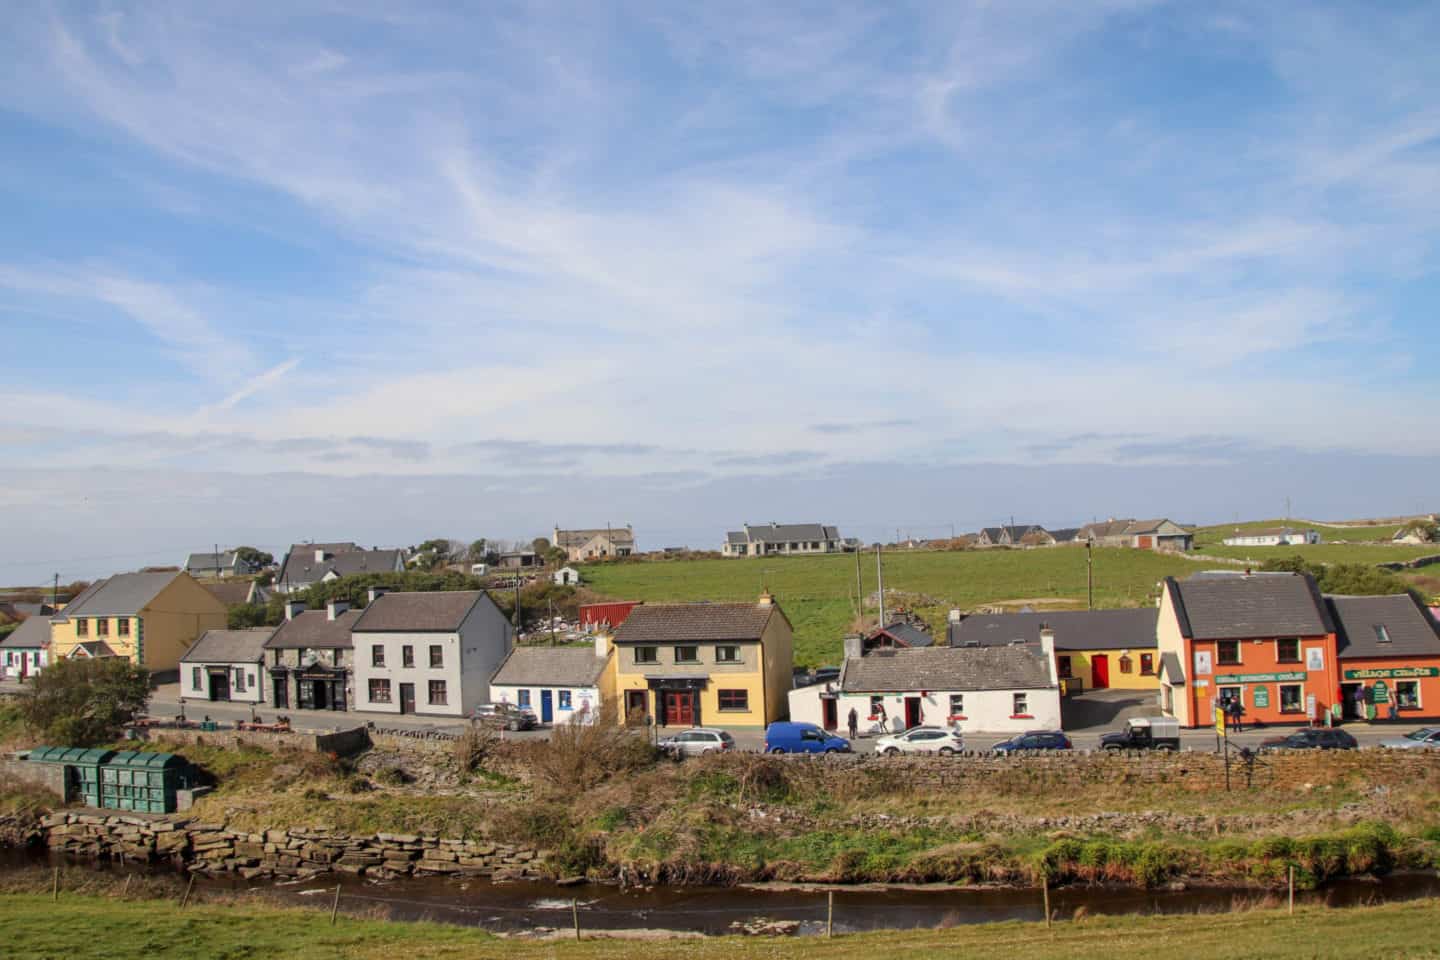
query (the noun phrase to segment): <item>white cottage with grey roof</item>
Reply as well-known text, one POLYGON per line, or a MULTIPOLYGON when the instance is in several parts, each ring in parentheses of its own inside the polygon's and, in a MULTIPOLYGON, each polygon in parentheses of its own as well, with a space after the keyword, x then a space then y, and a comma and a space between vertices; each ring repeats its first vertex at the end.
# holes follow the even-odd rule
POLYGON ((266 702, 266 671, 264 663, 265 645, 277 630, 273 626, 241 630, 207 630, 186 653, 180 661, 181 696, 187 699, 210 701, 260 704, 266 702))
POLYGON ((602 697, 603 677, 613 655, 608 638, 600 634, 594 644, 581 647, 518 647, 512 651, 491 681, 491 695, 494 702, 512 704, 532 711, 544 723, 594 723, 604 708, 602 697))
POLYGON ((830 731, 846 732, 850 710, 856 710, 861 733, 901 731, 916 726, 943 726, 967 732, 1006 734, 1060 727, 1060 697, 1049 636, 1039 643, 986 647, 942 647, 886 649, 846 658, 838 682, 803 687, 789 693, 791 720, 815 723, 830 731))
POLYGON ((841 537, 837 527, 814 523, 771 524, 743 524, 741 531, 728 531, 722 549, 723 556, 729 557, 789 555, 809 555, 842 552, 855 549, 855 544, 841 537))

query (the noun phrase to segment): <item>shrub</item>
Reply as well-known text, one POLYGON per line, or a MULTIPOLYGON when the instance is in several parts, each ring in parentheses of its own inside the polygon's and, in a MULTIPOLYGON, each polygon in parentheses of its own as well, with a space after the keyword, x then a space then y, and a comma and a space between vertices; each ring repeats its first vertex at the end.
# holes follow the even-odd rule
POLYGON ((454 748, 457 765, 463 774, 472 774, 478 772, 483 767, 485 760, 489 757, 498 738, 496 732, 486 727, 476 724, 471 724, 461 734, 455 742, 454 748))
POLYGON ((28 728, 54 745, 90 747, 117 740, 126 725, 145 708, 150 696, 148 671, 123 658, 105 658, 90 660, 57 660, 33 679, 29 690, 20 696, 20 708, 28 728))
POLYGON ((589 789, 614 776, 635 773, 653 766, 657 759, 656 749, 643 737, 602 719, 592 724, 561 724, 554 729, 548 742, 538 745, 532 756, 532 769, 537 790, 551 796, 574 794, 589 789))
POLYGON ((381 769, 375 775, 375 779, 382 784, 389 786, 403 786, 414 782, 415 778, 401 767, 392 765, 381 769))

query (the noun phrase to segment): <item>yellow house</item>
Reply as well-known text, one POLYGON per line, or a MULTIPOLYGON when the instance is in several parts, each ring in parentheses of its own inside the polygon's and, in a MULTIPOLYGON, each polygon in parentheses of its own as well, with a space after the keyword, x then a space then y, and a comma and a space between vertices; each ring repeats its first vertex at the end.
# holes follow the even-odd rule
POLYGON ((1043 631, 1053 636, 1056 674, 1067 694, 1105 688, 1158 691, 1157 608, 1147 608, 960 616, 952 612, 948 638, 951 646, 991 646, 1019 642, 1039 646, 1043 631))
POLYGON ((644 724, 649 717, 661 726, 762 727, 786 715, 793 663, 791 623, 771 596, 765 593, 757 603, 643 604, 635 607, 615 632, 613 666, 605 673, 627 724, 644 724))
POLYGON ((227 607, 184 572, 122 573, 92 584, 51 618, 51 654, 53 659, 72 658, 126 657, 153 672, 176 670, 183 653, 207 630, 227 627, 227 607))

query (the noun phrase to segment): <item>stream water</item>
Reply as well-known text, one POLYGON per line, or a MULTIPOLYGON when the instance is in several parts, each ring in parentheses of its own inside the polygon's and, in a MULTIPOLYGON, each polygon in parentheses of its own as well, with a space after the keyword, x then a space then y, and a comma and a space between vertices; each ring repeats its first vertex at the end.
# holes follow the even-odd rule
MULTIPOLYGON (((826 890, 764 887, 673 887, 623 890, 606 884, 569 887, 534 882, 497 883, 436 877, 377 882, 342 874, 304 883, 246 882, 237 878, 197 879, 195 890, 202 900, 206 890, 248 891, 278 905, 330 906, 337 884, 341 887, 340 912, 404 921, 428 920, 510 932, 571 926, 573 899, 584 929, 655 929, 718 934, 728 932, 732 923, 763 919, 800 922, 802 935, 823 932, 827 910, 826 890)), ((1042 891, 1035 889, 835 888, 834 925, 837 932, 924 928, 1014 920, 1043 920, 1042 891)), ((1227 911, 1265 898, 1263 890, 1205 887, 1169 890, 1077 886, 1051 890, 1050 904, 1056 918, 1067 921, 1082 907, 1087 914, 1177 914, 1227 911)), ((1430 873, 1402 873, 1375 879, 1343 879, 1315 891, 1297 891, 1296 904, 1319 903, 1338 908, 1440 895, 1440 878, 1430 873)), ((168 869, 124 868, 104 863, 51 860, 44 853, 0 858, 0 870, 43 870, 63 862, 64 869, 169 874, 168 869)), ((173 875, 178 897, 185 880, 173 875)))

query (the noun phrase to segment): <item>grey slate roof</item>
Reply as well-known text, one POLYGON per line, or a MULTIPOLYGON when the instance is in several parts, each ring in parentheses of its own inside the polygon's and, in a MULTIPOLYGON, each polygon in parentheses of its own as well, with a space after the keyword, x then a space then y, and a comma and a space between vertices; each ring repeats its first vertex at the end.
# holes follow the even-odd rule
POLYGON ((50 647, 50 616, 35 615, 23 620, 19 626, 0 641, 0 648, 9 649, 36 649, 50 647))
POLYGON ((330 622, 327 609, 301 612, 290 620, 284 622, 264 644, 267 649, 294 649, 298 648, 335 649, 348 649, 352 647, 351 629, 362 613, 358 610, 347 610, 330 622))
POLYGON ((1157 608, 1149 608, 985 615, 973 615, 947 626, 948 642, 952 646, 978 643, 983 646, 1005 645, 1016 640, 1038 645, 1042 626, 1048 624, 1055 633, 1055 650, 1146 649, 1156 647, 1157 608))
POLYGON ((761 639, 771 617, 777 614, 784 616, 777 605, 764 606, 754 603, 690 603, 686 604, 645 604, 636 606, 616 631, 614 639, 617 644, 688 642, 761 639))
POLYGON ((1160 679, 1175 685, 1182 685, 1186 682, 1183 669, 1178 654, 1174 652, 1164 652, 1161 656, 1161 662, 1159 674, 1160 679))
POLYGON ((584 546, 587 542, 599 535, 607 535, 611 542, 618 545, 628 543, 633 545, 634 539, 633 532, 629 527, 621 527, 566 530, 562 529, 556 530, 557 536, 555 546, 567 548, 576 548, 584 546))
POLYGON ((1019 646, 963 648, 939 647, 875 652, 863 657, 846 659, 840 681, 841 689, 847 693, 907 692, 925 690, 959 691, 1040 689, 1054 687, 1045 659, 1032 649, 1019 646))
POLYGON ((389 592, 378 597, 366 607, 353 628, 353 632, 456 632, 476 604, 489 598, 483 591, 446 591, 442 592, 389 592))
POLYGON ((212 552, 192 553, 188 556, 185 566, 185 570, 211 570, 228 569, 235 565, 235 551, 224 551, 218 554, 212 552))
POLYGON ((889 635, 897 641, 911 648, 928 647, 934 645, 934 639, 931 635, 904 621, 898 621, 876 631, 876 635, 882 632, 889 635))
POLYGON ((1080 528, 1061 528, 1048 531, 1054 539, 1059 543, 1064 543, 1074 541, 1078 536, 1080 532, 1080 528))
POLYGON ((743 534, 751 541, 779 542, 839 540, 838 528, 817 523, 808 523, 786 524, 768 523, 770 524, 745 524, 743 534))
POLYGON ((49 616, 54 612, 54 608, 49 603, 43 602, 15 602, 10 605, 20 614, 25 617, 42 616, 49 616))
POLYGON ((240 604, 249 602, 251 592, 255 585, 250 580, 230 580, 219 582, 201 584, 204 588, 224 604, 229 605, 240 604))
POLYGON ((512 650, 491 681, 492 685, 574 687, 592 687, 596 685, 609 657, 596 656, 594 645, 588 645, 582 648, 518 647, 512 650))
POLYGON ((134 573, 118 574, 94 583, 56 615, 55 620, 66 621, 78 617, 134 616, 147 605, 181 573, 177 571, 153 573, 134 573))
POLYGON ((294 544, 287 554, 277 579, 277 583, 308 584, 319 582, 330 570, 340 577, 366 573, 394 571, 400 569, 401 551, 397 549, 361 550, 353 542, 332 543, 294 544), (317 550, 324 551, 325 559, 317 562, 314 555, 317 550))
POLYGON ((1283 574, 1233 575, 1196 576, 1182 582, 1168 576, 1164 582, 1175 608, 1183 637, 1197 639, 1239 639, 1321 635, 1333 632, 1333 623, 1314 580, 1309 575, 1283 574))
POLYGON ((1387 596, 1326 596, 1326 602, 1332 614, 1338 634, 1338 654, 1341 659, 1400 656, 1421 657, 1440 657, 1440 627, 1426 608, 1421 605, 1409 594, 1387 596), (1380 639, 1376 626, 1383 626, 1389 642, 1380 639))
POLYGON ((181 659, 181 663, 254 663, 262 660, 266 642, 276 631, 275 627, 264 627, 244 630, 207 630, 190 648, 181 659))
POLYGON ((72 659, 77 651, 82 651, 92 658, 116 657, 115 651, 104 641, 95 640, 78 643, 71 651, 72 659))

